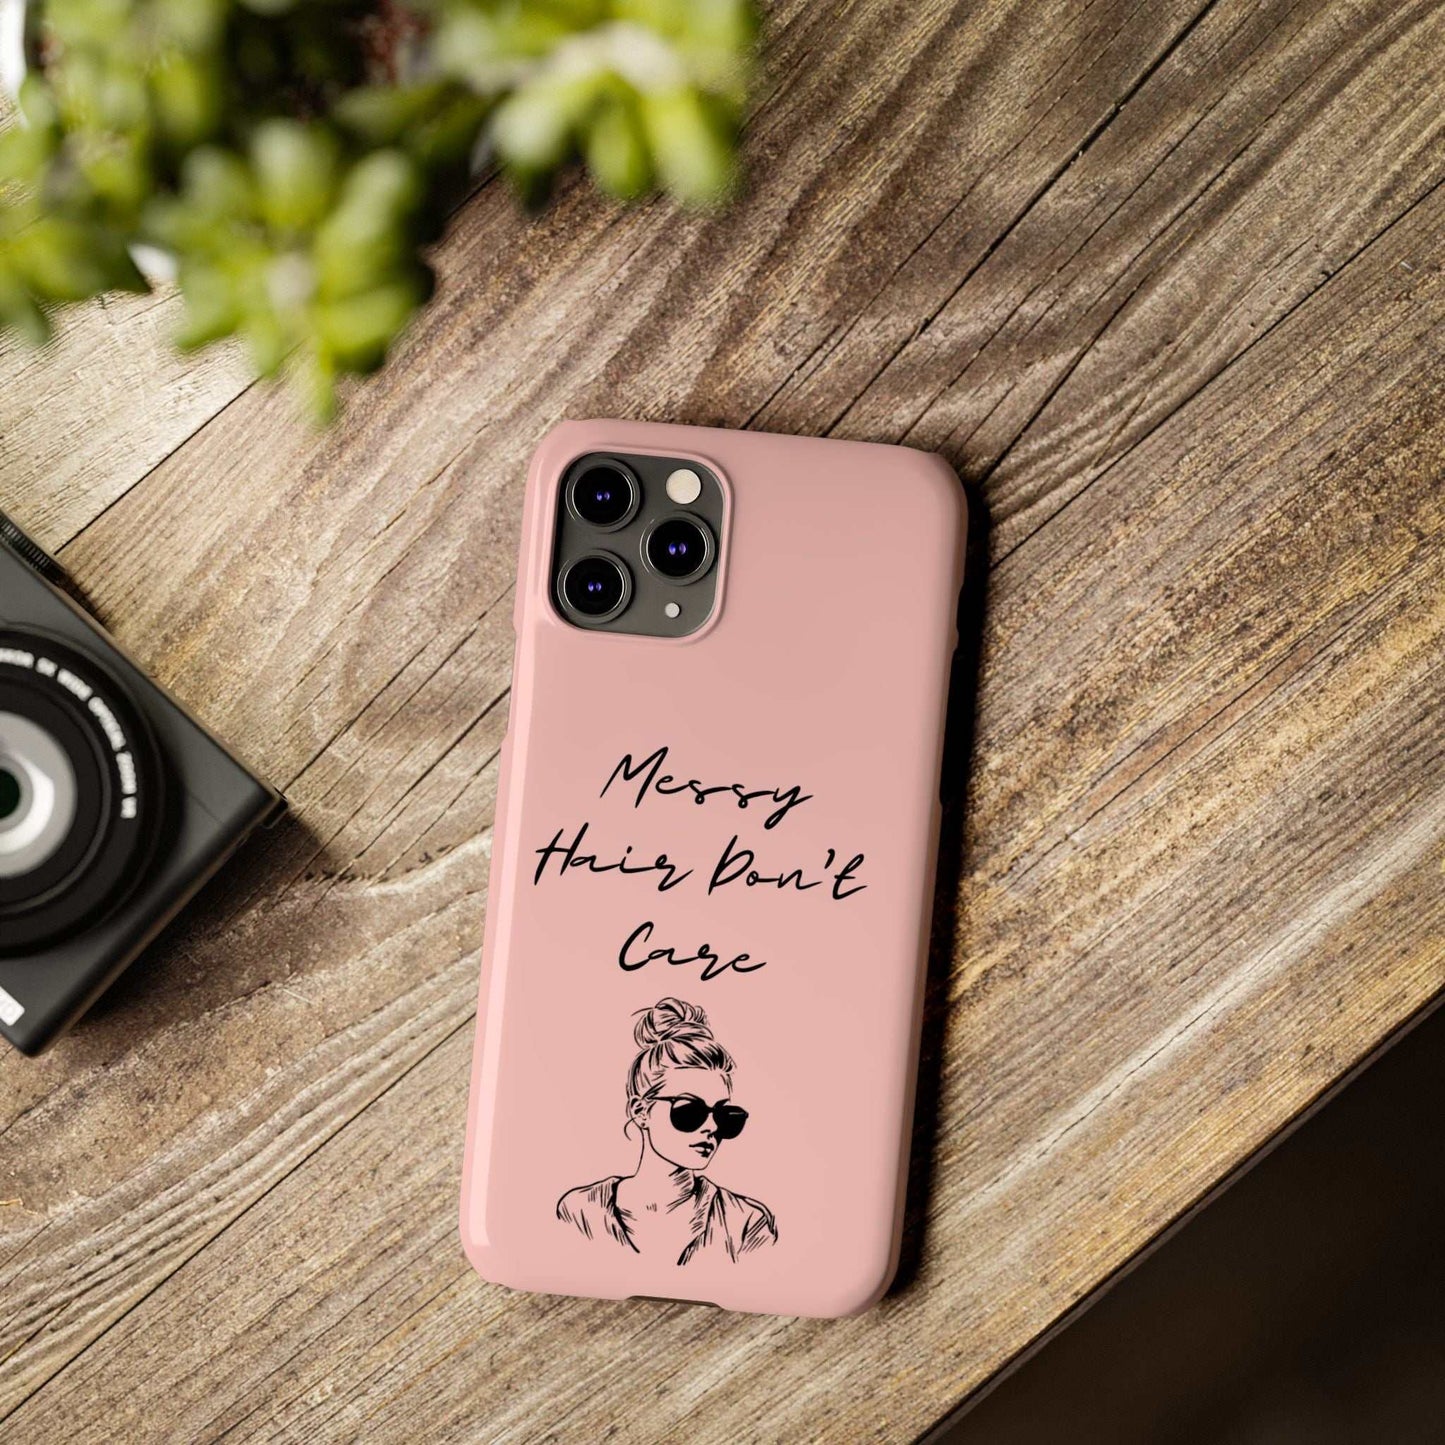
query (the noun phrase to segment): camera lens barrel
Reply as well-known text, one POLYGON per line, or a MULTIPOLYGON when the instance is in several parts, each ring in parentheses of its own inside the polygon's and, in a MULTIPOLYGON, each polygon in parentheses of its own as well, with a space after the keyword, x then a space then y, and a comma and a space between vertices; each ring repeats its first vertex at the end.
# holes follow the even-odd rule
POLYGON ((694 581, 705 575, 714 560, 716 548, 711 532, 701 520, 691 516, 679 514, 660 518, 648 529, 642 544, 643 557, 652 571, 672 582, 685 583, 694 581))
POLYGON ((630 469, 618 462, 598 461, 587 466, 573 478, 567 490, 568 507, 579 520, 598 529, 611 531, 622 527, 635 515, 641 500, 640 486, 630 469))
POLYGON ((632 576, 625 564, 609 553, 593 552, 577 559, 569 565, 561 577, 559 591, 564 606, 575 615, 589 623, 604 622, 620 614, 625 608, 632 595, 632 576))
POLYGON ((27 952, 71 934, 112 910, 138 881, 155 850, 164 817, 164 777, 155 740, 119 684, 99 663, 44 634, 0 629, 0 956, 27 952))

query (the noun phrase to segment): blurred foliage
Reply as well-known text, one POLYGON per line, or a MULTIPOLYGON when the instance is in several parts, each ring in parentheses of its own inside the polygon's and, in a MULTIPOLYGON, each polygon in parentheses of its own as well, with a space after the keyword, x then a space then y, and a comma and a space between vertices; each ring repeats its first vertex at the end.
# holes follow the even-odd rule
POLYGON ((52 306, 116 289, 147 289, 135 257, 156 246, 174 259, 185 301, 184 348, 239 335, 261 376, 294 364, 318 416, 331 415, 338 376, 374 370, 433 285, 421 249, 436 236, 471 172, 494 159, 530 204, 541 204, 560 171, 579 160, 605 191, 625 201, 661 190, 692 206, 719 203, 730 194, 758 24, 752 0, 34 0, 27 13, 30 70, 17 98, 19 120, 0 135, 0 324, 42 341, 52 306))

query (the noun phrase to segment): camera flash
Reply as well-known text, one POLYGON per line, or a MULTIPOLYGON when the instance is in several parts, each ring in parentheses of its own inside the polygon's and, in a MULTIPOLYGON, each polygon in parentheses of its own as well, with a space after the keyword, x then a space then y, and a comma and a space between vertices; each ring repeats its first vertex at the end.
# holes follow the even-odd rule
POLYGON ((670 500, 679 505, 689 505, 698 500, 702 490, 702 480, 696 472, 685 467, 672 471, 666 482, 666 493, 670 500))
POLYGON ((681 608, 679 604, 675 602, 668 602, 663 609, 666 616, 670 619, 675 619, 680 616, 681 608))

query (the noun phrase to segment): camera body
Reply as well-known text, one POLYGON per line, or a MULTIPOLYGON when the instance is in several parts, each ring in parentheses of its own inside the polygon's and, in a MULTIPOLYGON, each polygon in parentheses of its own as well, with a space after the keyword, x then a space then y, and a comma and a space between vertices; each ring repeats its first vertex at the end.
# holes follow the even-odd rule
POLYGON ((254 828, 277 818, 286 806, 278 794, 251 774, 155 683, 149 680, 63 589, 64 575, 56 564, 0 512, 0 1034, 25 1054, 38 1054, 78 1019, 220 867, 254 828))

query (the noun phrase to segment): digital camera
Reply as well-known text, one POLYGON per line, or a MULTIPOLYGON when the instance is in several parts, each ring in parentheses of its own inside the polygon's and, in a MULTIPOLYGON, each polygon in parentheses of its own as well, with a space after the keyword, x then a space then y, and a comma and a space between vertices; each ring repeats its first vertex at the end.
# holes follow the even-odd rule
POLYGON ((59 565, 0 512, 0 1034, 25 1054, 39 1053, 78 1019, 217 870, 254 828, 279 816, 285 805, 279 795, 251 774, 156 684, 147 679, 69 595, 59 565))

